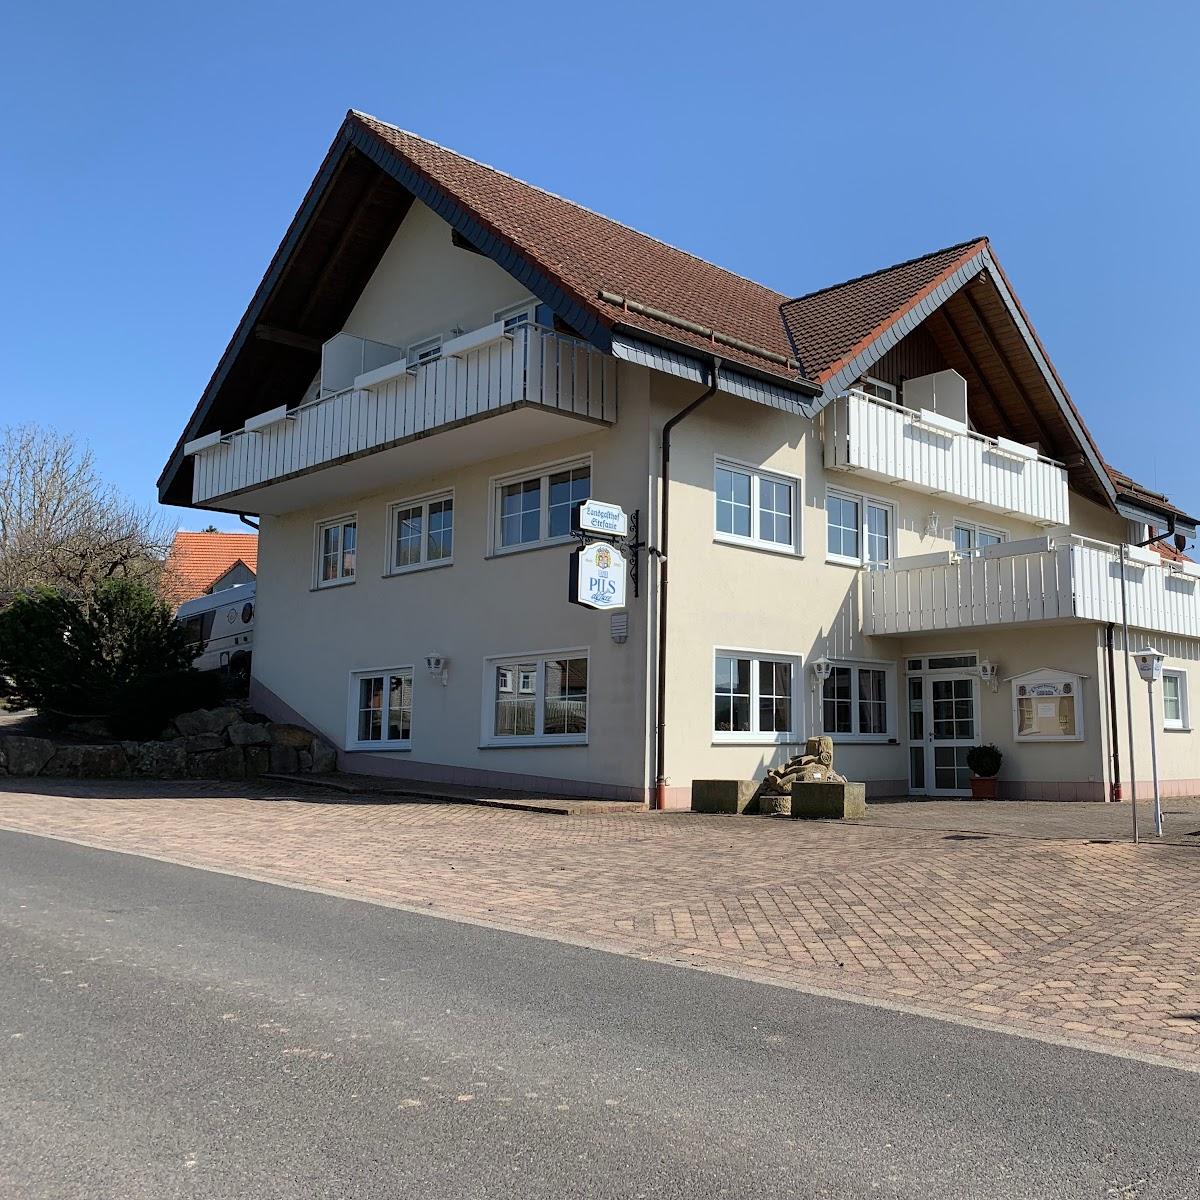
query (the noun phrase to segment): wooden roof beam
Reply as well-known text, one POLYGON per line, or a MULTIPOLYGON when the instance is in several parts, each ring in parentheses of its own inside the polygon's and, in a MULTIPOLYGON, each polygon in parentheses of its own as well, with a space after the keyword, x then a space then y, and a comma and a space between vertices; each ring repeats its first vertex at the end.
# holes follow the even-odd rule
POLYGON ((993 336, 982 311, 971 294, 969 288, 963 288, 961 294, 970 309, 987 344, 995 356, 1033 423, 1038 430, 1042 441, 1043 452, 1048 453, 1055 449, 1056 444, 1037 412, 1032 400, 1018 376, 1006 353, 999 345, 993 336))
POLYGON ((992 409, 998 422, 1002 425, 1006 425, 1003 409, 994 393, 988 385, 984 374, 976 358, 967 345, 952 317, 947 306, 943 306, 939 314, 943 319, 954 343, 977 378, 980 388, 992 409))
POLYGON ((320 340, 307 335, 261 323, 255 326, 254 335, 259 340, 281 345, 313 353, 320 353, 322 345, 320 340))

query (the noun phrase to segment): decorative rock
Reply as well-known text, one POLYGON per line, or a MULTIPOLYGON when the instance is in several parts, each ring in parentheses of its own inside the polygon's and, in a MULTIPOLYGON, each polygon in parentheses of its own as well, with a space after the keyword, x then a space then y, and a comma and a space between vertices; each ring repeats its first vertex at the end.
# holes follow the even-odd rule
POLYGON ((15 776, 31 776, 38 775, 55 754, 56 745, 44 739, 15 735, 0 737, 0 749, 3 753, 7 774, 15 776))
POLYGON ((224 749, 226 743, 220 733, 202 733, 189 736, 185 739, 185 747, 188 754, 203 753, 224 749))
POLYGON ((861 818, 867 816, 867 806, 865 798, 865 784, 844 782, 795 783, 792 790, 790 814, 793 818, 808 819, 846 819, 861 818))
POLYGON ((332 772, 336 769, 337 761, 337 752, 334 746, 320 738, 314 738, 312 748, 312 765, 311 770, 315 773, 324 774, 332 772))
POLYGON ((270 752, 265 746, 251 745, 245 747, 244 753, 246 776, 255 777, 267 773, 270 769, 270 752))
POLYGON ((137 752, 129 755, 133 772, 136 776, 150 778, 171 779, 183 777, 186 773, 188 764, 184 738, 168 741, 134 743, 137 752))
POLYGON ((763 792, 783 796, 789 795, 794 784, 800 782, 846 782, 845 778, 833 769, 833 740, 827 736, 807 738, 805 754, 792 758, 783 766, 768 772, 763 785, 763 792))
POLYGON ((279 723, 266 726, 269 732, 270 742, 273 747, 289 747, 295 750, 310 749, 314 738, 312 731, 301 726, 290 724, 279 723))
POLYGON ((228 727, 227 734, 230 744, 240 746, 259 746, 269 744, 271 739, 268 726, 261 723, 254 723, 244 720, 234 723, 228 727))
POLYGON ((298 752, 295 748, 285 745, 272 745, 269 749, 269 758, 270 772, 278 774, 295 774, 299 769, 299 763, 298 752))
POLYGON ((303 773, 312 773, 313 756, 310 750, 300 750, 297 752, 298 766, 298 770, 303 773))
POLYGON ((228 706, 210 710, 201 710, 180 714, 174 718, 174 724, 180 735, 193 736, 206 733, 220 734, 228 727, 241 719, 241 714, 235 709, 228 706))
POLYGON ((217 779, 241 779, 245 777, 245 762, 243 749, 239 747, 229 747, 224 749, 200 754, 189 754, 187 758, 187 775, 192 778, 217 779))
POLYGON ((694 780, 692 784, 691 801, 691 811, 703 813, 743 813, 758 793, 758 784, 752 780, 694 780))

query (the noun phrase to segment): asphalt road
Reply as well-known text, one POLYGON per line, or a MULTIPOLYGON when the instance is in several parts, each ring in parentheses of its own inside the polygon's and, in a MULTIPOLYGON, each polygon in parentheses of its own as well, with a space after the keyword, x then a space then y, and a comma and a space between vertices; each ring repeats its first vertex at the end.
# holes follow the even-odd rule
POLYGON ((0 1197, 92 1198, 522 1197, 980 1197, 1200 1197, 1200 1075, 993 1033, 24 835, 0 832, 0 1197))

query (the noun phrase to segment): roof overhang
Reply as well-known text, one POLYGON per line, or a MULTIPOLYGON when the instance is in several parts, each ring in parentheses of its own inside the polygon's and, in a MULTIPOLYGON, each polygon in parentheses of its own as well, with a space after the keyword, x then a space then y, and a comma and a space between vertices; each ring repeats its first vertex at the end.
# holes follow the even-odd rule
MULTIPOLYGON (((711 377, 711 359, 701 359, 690 347, 686 352, 674 344, 654 342, 639 330, 636 334, 618 327, 612 334, 611 352, 619 359, 633 363, 702 385, 707 384, 711 377)), ((819 387, 798 382, 793 386, 785 386, 777 379, 757 375, 741 366, 722 360, 720 375, 720 390, 790 414, 811 418, 816 412, 812 402, 821 395, 819 387)), ((718 347, 714 347, 713 358, 721 358, 718 347)))

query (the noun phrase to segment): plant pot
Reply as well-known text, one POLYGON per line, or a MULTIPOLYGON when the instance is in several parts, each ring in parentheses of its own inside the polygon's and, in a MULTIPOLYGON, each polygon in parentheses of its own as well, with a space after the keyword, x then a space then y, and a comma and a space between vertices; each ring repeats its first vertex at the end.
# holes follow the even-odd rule
POLYGON ((971 794, 973 799, 982 800, 994 800, 997 796, 997 780, 995 776, 986 777, 972 776, 970 780, 971 794))

